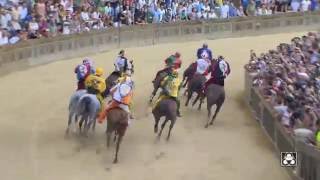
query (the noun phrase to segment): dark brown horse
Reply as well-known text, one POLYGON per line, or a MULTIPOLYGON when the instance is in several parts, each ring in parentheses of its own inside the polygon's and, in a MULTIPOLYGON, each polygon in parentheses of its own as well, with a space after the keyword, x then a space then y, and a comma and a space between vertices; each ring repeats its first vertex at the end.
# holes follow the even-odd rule
POLYGON ((183 76, 182 85, 183 83, 182 87, 184 88, 186 87, 188 82, 189 82, 192 77, 193 76, 195 67, 193 66, 195 66, 193 62, 190 66, 189 64, 189 67, 184 71, 183 76))
MULTIPOLYGON (((191 78, 191 79, 188 84, 187 91, 187 99, 185 105, 186 106, 188 106, 190 100, 193 94, 193 93, 197 93, 197 97, 196 98, 192 104, 193 107, 200 97, 201 96, 203 87, 206 81, 206 77, 204 75, 196 74, 191 78)), ((199 111, 201 108, 201 103, 202 105, 201 101, 198 108, 199 111)), ((202 101, 203 99, 204 98, 199 99, 202 101)))
MULTIPOLYGON (((206 95, 207 102, 208 118, 205 128, 208 128, 209 125, 212 125, 223 104, 225 100, 225 92, 224 87, 216 84, 210 84, 207 88, 205 95, 206 95), (210 122, 211 113, 211 110, 213 105, 216 105, 216 110, 210 122)), ((202 102, 204 101, 200 101, 200 105, 202 102)), ((203 99, 202 97, 201 99, 203 99)))
POLYGON ((160 88, 161 82, 168 74, 167 72, 163 72, 159 74, 158 74, 152 82, 154 89, 152 92, 149 102, 151 103, 159 88, 160 88))
POLYGON ((160 139, 162 132, 165 126, 168 121, 171 121, 168 134, 166 139, 167 141, 170 139, 171 131, 176 121, 177 117, 177 104, 175 100, 168 98, 169 99, 164 99, 160 101, 156 107, 152 110, 152 113, 154 117, 155 121, 154 129, 154 133, 158 133, 158 138, 160 139), (165 117, 165 119, 161 126, 161 129, 159 133, 158 132, 158 125, 161 117, 165 117))
POLYGON ((114 131, 115 135, 116 147, 116 152, 115 157, 113 163, 117 163, 118 161, 118 154, 120 147, 121 142, 125 134, 128 124, 128 120, 129 114, 125 111, 119 108, 115 108, 110 110, 107 115, 107 128, 106 132, 107 136, 107 147, 111 146, 110 145, 110 142, 111 136, 114 131))

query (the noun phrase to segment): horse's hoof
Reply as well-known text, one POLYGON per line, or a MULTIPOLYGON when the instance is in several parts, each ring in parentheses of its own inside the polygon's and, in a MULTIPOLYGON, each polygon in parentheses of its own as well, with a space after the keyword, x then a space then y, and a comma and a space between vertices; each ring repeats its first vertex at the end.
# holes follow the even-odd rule
POLYGON ((209 125, 207 125, 209 124, 205 125, 205 128, 208 128, 209 125))
POLYGON ((158 133, 158 128, 154 128, 154 133, 158 133))
POLYGON ((113 162, 113 164, 117 164, 118 162, 118 160, 116 158, 113 162))

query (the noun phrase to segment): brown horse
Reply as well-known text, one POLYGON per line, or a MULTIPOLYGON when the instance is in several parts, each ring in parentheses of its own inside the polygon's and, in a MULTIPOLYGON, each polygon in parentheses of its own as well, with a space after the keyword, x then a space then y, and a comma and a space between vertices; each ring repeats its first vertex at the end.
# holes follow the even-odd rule
MULTIPOLYGON (((187 100, 185 104, 185 106, 188 106, 190 100, 194 92, 197 93, 197 97, 196 98, 192 104, 193 107, 200 97, 201 96, 203 87, 206 81, 206 77, 204 75, 196 74, 191 78, 191 79, 188 84, 187 93, 187 100)), ((201 109, 201 105, 202 103, 200 102, 198 109, 199 110, 201 109)), ((199 100, 202 101, 204 99, 202 98, 199 100)))
POLYGON ((193 76, 195 67, 194 68, 195 64, 193 63, 190 65, 189 66, 184 72, 183 75, 182 85, 183 83, 182 87, 184 88, 186 87, 188 82, 189 82, 192 77, 193 76))
MULTIPOLYGON (((216 84, 210 84, 207 88, 205 95, 206 95, 207 101, 208 118, 205 128, 208 128, 209 125, 212 125, 223 104, 225 100, 225 92, 224 87, 216 84), (211 110, 213 105, 216 105, 216 110, 210 122, 211 113, 211 110)), ((200 105, 202 102, 204 101, 200 101, 200 105)), ((200 98, 203 99, 204 97, 200 98)))
POLYGON ((115 108, 110 110, 107 115, 107 128, 106 132, 107 136, 107 147, 111 146, 110 145, 110 139, 113 132, 115 133, 115 142, 117 137, 116 148, 116 152, 115 157, 113 163, 117 163, 118 161, 118 154, 120 146, 120 144, 126 131, 128 124, 128 120, 129 114, 125 111, 119 108, 115 108))
POLYGON ((158 104, 152 111, 155 121, 154 129, 154 133, 158 133, 158 139, 160 139, 162 132, 166 124, 169 120, 171 121, 168 134, 166 139, 167 141, 170 139, 171 131, 176 121, 177 117, 177 104, 175 100, 168 98, 170 99, 165 99, 161 100, 158 104), (161 129, 159 133, 158 132, 158 125, 161 117, 163 117, 164 115, 165 119, 161 126, 161 129))

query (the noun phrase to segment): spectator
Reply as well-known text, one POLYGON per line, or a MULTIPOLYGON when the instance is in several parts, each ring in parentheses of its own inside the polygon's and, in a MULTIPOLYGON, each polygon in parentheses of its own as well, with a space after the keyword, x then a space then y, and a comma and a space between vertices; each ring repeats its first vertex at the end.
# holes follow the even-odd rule
POLYGON ((298 12, 298 11, 300 7, 300 0, 291 0, 291 8, 293 12, 298 12))
MULTIPOLYGON (((237 8, 227 0, 180 0, 182 1, 170 0, 155 1, 145 0, 125 0, 120 2, 119 0, 59 0, 37 0, 33 1, 13 0, 15 1, 0 0, 0 28, 7 29, 9 41, 13 37, 12 42, 16 43, 15 40, 20 39, 24 39, 26 32, 30 38, 34 38, 54 36, 61 34, 67 35, 68 34, 86 32, 95 29, 104 29, 112 26, 119 27, 123 24, 127 25, 153 23, 168 23, 177 21, 198 20, 235 17, 238 16, 243 17, 247 15, 251 16, 262 15, 269 15, 281 11, 286 12, 288 3, 293 11, 313 11, 318 9, 318 0, 302 0, 301 4, 299 0, 291 0, 290 3, 286 0, 241 0, 241 6, 237 8), (38 27, 38 30, 33 30, 38 27)), ((315 63, 317 61, 318 53, 310 50, 304 55, 315 63)), ((310 48, 310 46, 302 46, 306 48, 310 48)))
POLYGON ((1 30, 3 31, 0 31, 0 45, 7 45, 9 42, 7 32, 5 30, 1 30))
POLYGON ((229 2, 225 2, 227 1, 223 2, 223 6, 221 8, 221 18, 229 18, 229 10, 230 12, 229 2))
POLYGON ((250 0, 249 5, 248 3, 246 14, 249 16, 255 16, 256 14, 256 5, 254 0, 250 0))
POLYGON ((317 143, 319 141, 318 136, 319 129, 320 105, 320 100, 318 95, 320 88, 320 74, 318 60, 319 46, 318 46, 320 34, 311 33, 301 38, 296 37, 292 39, 291 44, 285 44, 283 43, 278 46, 276 51, 271 51, 258 57, 252 51, 251 54, 250 62, 246 67, 247 69, 257 73, 259 75, 253 79, 253 85, 259 88, 266 100, 272 104, 277 112, 280 116, 280 121, 287 131, 292 134, 297 138, 308 143, 313 141, 311 136, 315 135, 317 143))
POLYGON ((301 3, 300 9, 302 13, 303 12, 310 10, 311 6, 311 4, 310 0, 302 0, 301 3))

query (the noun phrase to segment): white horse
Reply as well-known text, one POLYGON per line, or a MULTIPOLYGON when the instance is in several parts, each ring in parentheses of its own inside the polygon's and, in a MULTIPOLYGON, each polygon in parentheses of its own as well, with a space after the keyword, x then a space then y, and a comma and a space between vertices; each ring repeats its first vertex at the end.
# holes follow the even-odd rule
POLYGON ((83 94, 85 95, 81 96, 77 105, 75 113, 80 116, 81 116, 81 119, 79 123, 80 131, 81 134, 81 130, 83 122, 85 122, 84 129, 84 133, 87 137, 88 130, 90 129, 91 125, 93 125, 92 130, 95 131, 96 119, 101 107, 100 103, 96 95, 92 94, 83 94))
POLYGON ((77 114, 77 111, 76 113, 78 103, 81 97, 87 93, 88 92, 84 89, 85 90, 79 90, 74 93, 71 97, 69 103, 69 112, 68 125, 66 130, 66 134, 70 133, 69 132, 69 129, 73 119, 74 118, 75 123, 77 123, 79 114, 77 114))

